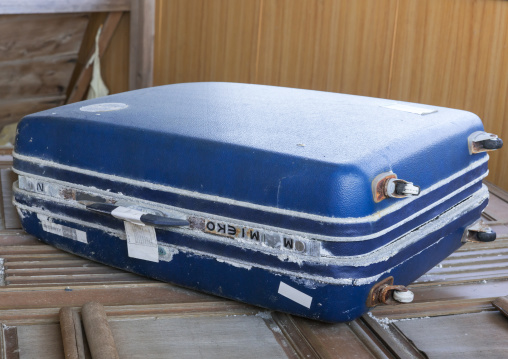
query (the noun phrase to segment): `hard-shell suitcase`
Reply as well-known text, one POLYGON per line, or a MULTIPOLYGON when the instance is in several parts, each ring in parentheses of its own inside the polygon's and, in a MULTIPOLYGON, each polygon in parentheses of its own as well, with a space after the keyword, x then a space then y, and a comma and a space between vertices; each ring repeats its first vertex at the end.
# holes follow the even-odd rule
POLYGON ((352 320, 382 302, 411 300, 405 287, 469 240, 492 241, 496 235, 478 221, 489 197, 482 180, 487 174, 488 150, 499 148, 503 143, 497 136, 485 133, 479 117, 466 111, 341 94, 256 85, 225 83, 185 83, 145 89, 77 103, 29 115, 19 123, 13 167, 19 177, 14 200, 26 231, 61 249, 128 271, 264 307, 331 322, 352 320))

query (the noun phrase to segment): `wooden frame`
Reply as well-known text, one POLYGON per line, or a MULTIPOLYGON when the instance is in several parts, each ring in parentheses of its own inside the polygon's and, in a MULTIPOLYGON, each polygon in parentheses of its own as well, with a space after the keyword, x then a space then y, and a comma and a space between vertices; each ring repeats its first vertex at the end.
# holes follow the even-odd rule
POLYGON ((29 14, 55 13, 98 12, 110 12, 125 11, 130 12, 131 19, 130 28, 130 41, 129 90, 152 86, 153 82, 154 33, 155 31, 155 0, 47 0, 43 1, 37 0, 2 0, 0 3, 0 15, 29 14))

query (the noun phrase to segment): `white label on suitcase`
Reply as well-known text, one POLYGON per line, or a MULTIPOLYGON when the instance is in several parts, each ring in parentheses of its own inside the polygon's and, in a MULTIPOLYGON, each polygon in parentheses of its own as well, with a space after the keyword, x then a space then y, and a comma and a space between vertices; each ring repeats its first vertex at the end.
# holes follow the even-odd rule
POLYGON ((283 296, 297 303, 310 309, 311 304, 312 300, 312 297, 290 286, 283 282, 280 282, 278 293, 283 296))
POLYGON ((391 104, 393 105, 380 106, 390 109, 407 112, 416 114, 420 115, 424 115, 434 113, 438 111, 436 109, 432 109, 424 108, 413 106, 402 104, 391 104))
POLYGON ((157 241, 155 230, 155 228, 151 226, 142 226, 126 221, 124 223, 126 232, 128 253, 129 257, 134 258, 155 262, 159 262, 159 257, 157 241))
POLYGON ((73 228, 51 222, 48 220, 40 216, 38 216, 40 220, 42 227, 44 231, 77 241, 88 244, 86 232, 73 228))

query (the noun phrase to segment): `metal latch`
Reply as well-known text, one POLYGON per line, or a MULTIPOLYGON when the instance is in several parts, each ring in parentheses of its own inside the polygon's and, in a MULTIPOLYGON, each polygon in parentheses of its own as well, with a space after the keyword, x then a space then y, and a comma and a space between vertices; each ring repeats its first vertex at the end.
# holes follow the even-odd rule
POLYGON ((466 228, 463 235, 462 240, 463 243, 469 242, 473 242, 477 243, 482 242, 491 242, 495 240, 497 235, 493 230, 489 227, 481 219, 466 228))
POLYGON ((386 172, 379 175, 373 180, 372 185, 373 197, 375 202, 377 203, 384 199, 389 197, 394 198, 402 198, 412 196, 417 196, 421 193, 420 187, 415 185, 411 182, 396 178, 398 176, 392 172, 386 172))
POLYGON ((189 226, 189 222, 185 219, 173 218, 165 216, 143 212, 129 207, 119 206, 107 203, 102 203, 86 201, 80 201, 79 203, 85 205, 87 210, 113 216, 113 217, 140 225, 147 225, 159 227, 189 226))
POLYGON ((396 302, 404 303, 408 303, 412 302, 414 298, 414 294, 409 289, 402 285, 394 285, 394 277, 388 277, 373 286, 369 293, 367 300, 367 307, 374 307, 380 304, 386 304, 391 305, 396 304, 396 302))
POLYGON ((497 135, 489 133, 482 131, 477 131, 473 133, 468 137, 468 143, 469 153, 472 154, 495 150, 502 148, 504 142, 497 135))

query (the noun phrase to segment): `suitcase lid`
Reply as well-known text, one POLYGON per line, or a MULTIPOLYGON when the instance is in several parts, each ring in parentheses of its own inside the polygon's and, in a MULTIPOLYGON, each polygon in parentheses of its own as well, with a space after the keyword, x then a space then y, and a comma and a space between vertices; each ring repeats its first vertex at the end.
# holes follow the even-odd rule
POLYGON ((468 136, 484 127, 476 115, 465 111, 382 99, 298 89, 233 83, 186 83, 143 89, 72 104, 26 116, 19 125, 15 153, 67 166, 166 186, 215 201, 243 203, 329 218, 359 218, 371 216, 386 208, 415 198, 388 198, 377 203, 373 199, 372 182, 380 173, 393 172, 400 178, 414 183, 424 190, 486 159, 486 153, 469 155, 468 136), (424 115, 412 112, 432 112, 424 115))

